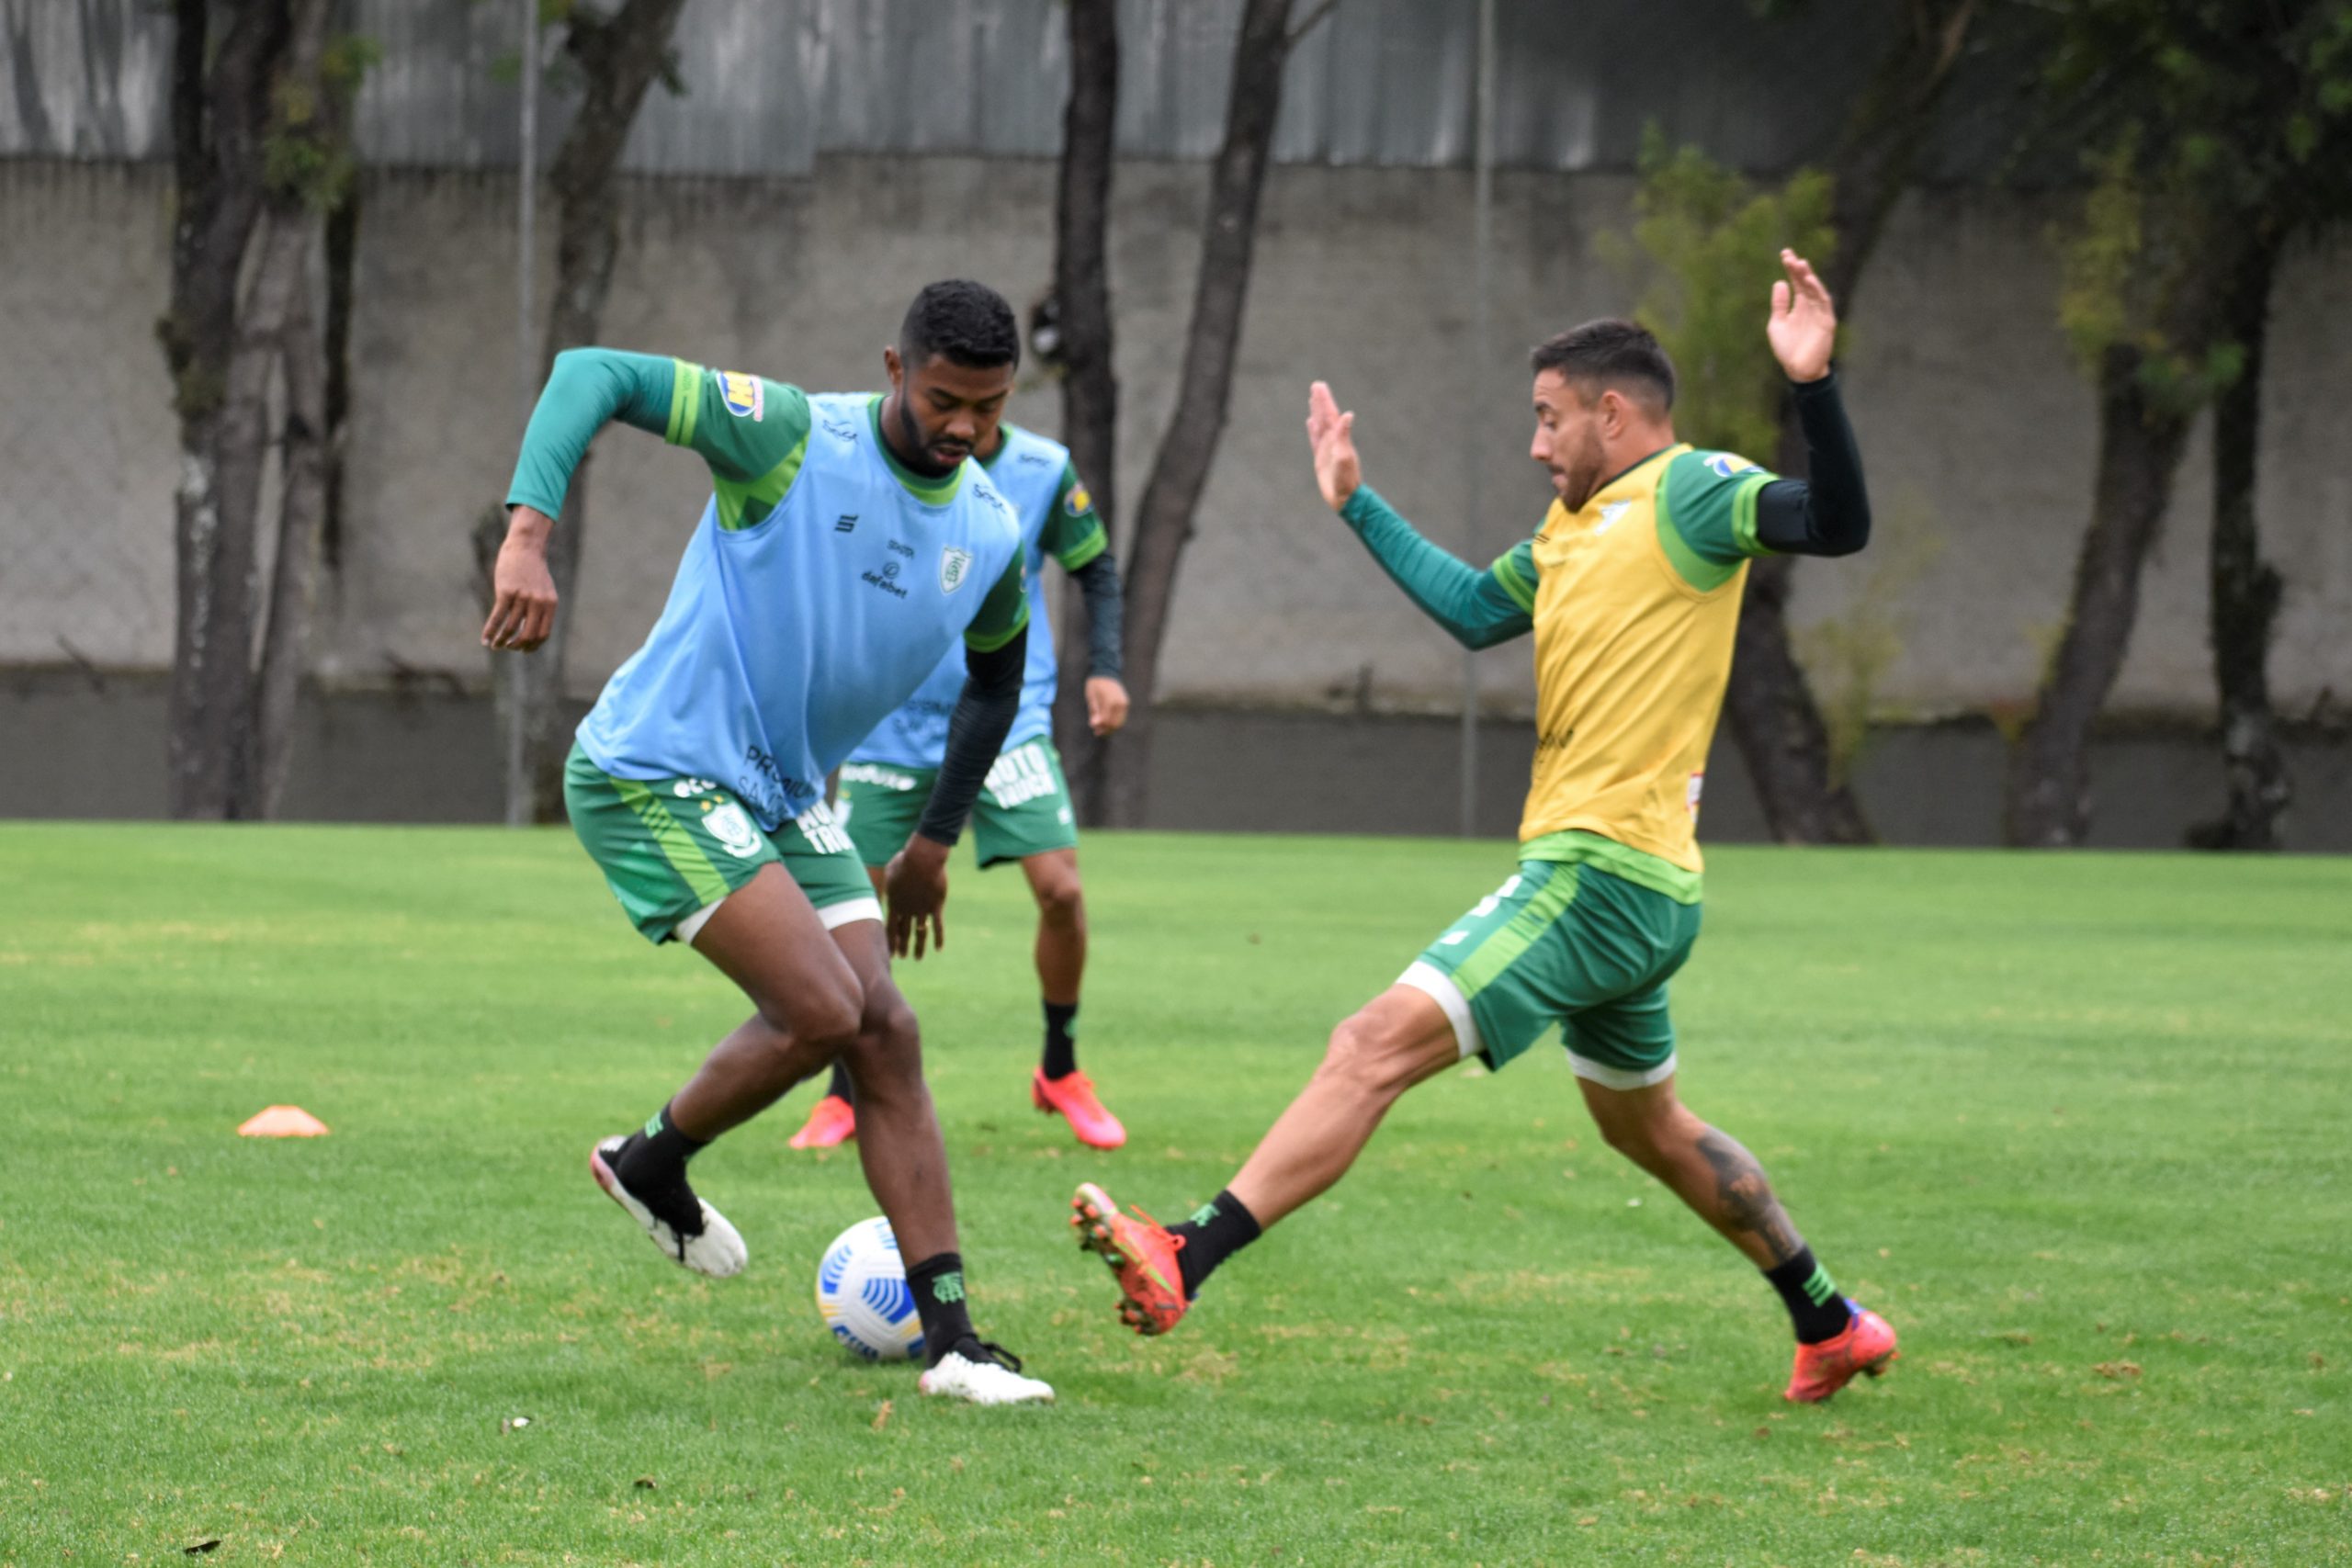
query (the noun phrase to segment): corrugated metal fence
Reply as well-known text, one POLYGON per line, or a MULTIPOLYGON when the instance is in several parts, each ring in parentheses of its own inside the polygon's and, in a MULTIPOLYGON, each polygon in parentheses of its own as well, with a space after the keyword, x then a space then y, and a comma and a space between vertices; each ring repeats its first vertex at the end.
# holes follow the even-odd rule
MULTIPOLYGON (((933 152, 1047 157, 1057 153, 1068 67, 1062 0, 690 0, 675 35, 685 95, 653 95, 634 130, 627 164, 637 172, 717 176, 794 176, 825 152, 933 152)), ((1496 155, 1501 165, 1574 170, 1630 165, 1649 119, 1747 168, 1776 169, 1821 154, 1859 77, 1901 9, 1878 0, 1825 0, 1793 21, 1760 23, 1742 0, 1502 0, 1498 12, 1496 155)), ((1383 165, 1467 164, 1476 6, 1459 0, 1341 0, 1294 57, 1276 152, 1283 161, 1383 165)), ((0 0, 0 155, 146 160, 167 152, 171 20, 148 0, 0 0)), ((346 0, 349 27, 382 46, 362 101, 363 156, 377 165, 508 168, 516 161, 516 6, 507 0, 346 0)), ((1238 0, 1119 0, 1125 60, 1119 141, 1128 156, 1193 159, 1212 152, 1220 136, 1238 0)), ((560 136, 564 97, 557 79, 549 138, 560 136)))

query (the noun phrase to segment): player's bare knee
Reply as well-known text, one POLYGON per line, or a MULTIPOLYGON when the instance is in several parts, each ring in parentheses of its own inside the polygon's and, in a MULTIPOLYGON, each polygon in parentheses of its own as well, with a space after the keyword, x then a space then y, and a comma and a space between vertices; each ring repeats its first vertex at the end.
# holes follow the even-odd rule
POLYGON ((1359 1014, 1340 1022, 1332 1032, 1317 1075, 1344 1084, 1374 1099, 1390 1100, 1402 1092, 1414 1079, 1414 1061, 1393 1036, 1359 1014))
POLYGON ((812 994, 788 998, 761 998, 762 1017, 773 1027, 830 1061, 854 1043, 861 1032, 865 1002, 862 988, 854 976, 846 976, 814 988, 812 994))
POLYGON ((1074 872, 1066 876, 1056 877, 1041 882, 1034 890, 1041 919, 1048 927, 1062 930, 1076 929, 1084 923, 1084 904, 1081 884, 1074 872))
POLYGON ((893 987, 888 998, 872 1000, 856 1040, 845 1057, 862 1106, 881 1108, 904 1096, 921 1094, 922 1088, 920 1028, 913 1010, 893 987))

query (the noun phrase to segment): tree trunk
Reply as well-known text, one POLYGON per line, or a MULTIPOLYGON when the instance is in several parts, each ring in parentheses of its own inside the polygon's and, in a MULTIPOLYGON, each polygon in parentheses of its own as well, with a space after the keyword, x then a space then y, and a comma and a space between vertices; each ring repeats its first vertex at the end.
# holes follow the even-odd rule
POLYGON ((240 814, 270 820, 279 817, 288 773, 300 679, 307 660, 318 558, 328 498, 332 434, 328 415, 324 349, 315 316, 300 290, 282 333, 286 404, 282 449, 284 474, 277 542, 258 682, 251 785, 240 814))
POLYGON ((2192 829, 2189 842, 2201 848, 2268 851, 2281 848, 2280 820, 2292 795, 2267 688, 2267 665, 2284 586, 2279 574, 2261 555, 2256 503, 2262 385, 2270 298, 2280 250, 2276 241, 2255 246, 2229 288, 2225 329, 2244 352, 2238 378, 2220 394, 2213 412, 2212 523, 2209 559, 2210 626, 2227 784, 2227 803, 2221 818, 2192 829))
POLYGON ((1127 728, 1104 749, 1108 754, 1107 820, 1116 826, 1140 826, 1147 809, 1159 659, 1178 571, 1227 416, 1266 168, 1281 104, 1283 71, 1294 39, 1289 30, 1290 0, 1248 0, 1237 40, 1224 141, 1213 168, 1202 254, 1176 407, 1137 511, 1125 590, 1125 655, 1126 683, 1135 701, 1127 728))
POLYGON ((323 236, 325 288, 322 347, 323 355, 324 488, 319 542, 322 562, 330 573, 340 571, 345 541, 343 502, 345 440, 351 400, 351 335, 357 244, 363 201, 356 175, 326 217, 323 236))
POLYGON ((172 310, 160 327, 182 423, 183 471, 176 509, 179 591, 170 737, 170 806, 176 817, 253 818, 272 811, 282 790, 294 684, 300 678, 312 540, 322 504, 322 367, 309 301, 310 266, 345 135, 349 82, 328 83, 324 63, 333 0, 260 0, 239 10, 207 66, 209 17, 204 0, 182 0, 175 76, 175 197, 172 310), (270 463, 272 392, 283 367, 288 400, 277 581, 270 592, 266 647, 258 647, 260 503, 270 463))
POLYGON ((243 6, 214 40, 209 0, 177 0, 174 75, 175 209, 169 310, 158 327, 180 423, 181 473, 175 495, 175 629, 168 726, 168 808, 175 817, 220 818, 229 815, 248 730, 254 517, 237 503, 246 490, 242 460, 223 466, 224 442, 260 439, 250 359, 232 394, 232 366, 239 356, 240 289, 247 252, 263 210, 265 140, 271 74, 284 50, 288 20, 284 0, 243 6))
POLYGON ((2099 447, 2091 520, 2075 570, 2068 622, 2057 653, 2038 694, 2036 710, 2013 759, 2008 787, 2007 840, 2016 846, 2059 847, 2079 844, 2087 832, 2090 810, 2087 752, 2091 731, 2128 650, 2138 606, 2142 567, 2162 522, 2190 423, 2189 415, 2154 406, 2142 379, 2143 352, 2131 345, 2116 345, 2102 354, 2098 376, 2099 447))
MULTIPOLYGON (((1114 368, 1108 270, 1108 223, 1120 66, 1115 0, 1069 0, 1071 88, 1065 113, 1065 141, 1057 195, 1056 285, 1062 361, 1062 438, 1107 530, 1115 528, 1117 384, 1114 368)), ((1102 822, 1103 754, 1088 725, 1083 686, 1089 671, 1090 620, 1082 595, 1069 593, 1060 621, 1054 729, 1081 824, 1093 827, 1102 822)))
MULTIPOLYGON (((1783 842, 1872 842, 1874 836, 1850 787, 1835 781, 1826 727, 1790 640, 1785 614, 1795 564, 1793 558, 1765 558, 1751 565, 1726 699, 1730 726, 1775 838, 1783 842)), ((1850 320, 1859 284, 1897 197, 1910 180, 1976 16, 1979 0, 1912 0, 1907 24, 1881 61, 1848 118, 1832 164, 1831 228, 1838 242, 1821 271, 1844 319, 1850 320)), ((1792 403, 1784 403, 1777 467, 1783 475, 1804 477, 1808 458, 1792 403)))
MULTIPOLYGON (((548 175, 558 207, 557 276, 541 360, 542 378, 560 351, 597 342, 617 253, 617 163, 648 88, 668 67, 670 39, 684 0, 627 0, 615 14, 600 19, 575 6, 564 46, 585 79, 582 101, 548 175)), ((549 538, 547 559, 561 607, 546 644, 533 655, 493 654, 503 699, 521 715, 534 821, 562 821, 561 768, 570 739, 560 724, 568 646, 589 505, 589 460, 585 456, 571 478, 565 515, 549 538)))

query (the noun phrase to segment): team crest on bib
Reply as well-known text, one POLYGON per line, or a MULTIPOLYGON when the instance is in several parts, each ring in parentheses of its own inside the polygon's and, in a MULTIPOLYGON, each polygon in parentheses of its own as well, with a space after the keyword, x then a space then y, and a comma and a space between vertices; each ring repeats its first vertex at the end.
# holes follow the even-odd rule
POLYGON ((952 594, 963 585, 968 575, 973 557, 968 550, 951 546, 944 548, 939 570, 940 584, 944 594, 952 594))
POLYGON ((740 372, 720 372, 720 380, 723 401, 729 412, 737 417, 748 417, 757 423, 763 420, 763 387, 758 378, 740 372))
POLYGON ((703 818, 704 825, 729 853, 740 859, 747 859, 757 853, 762 836, 741 807, 730 802, 708 810, 703 818))

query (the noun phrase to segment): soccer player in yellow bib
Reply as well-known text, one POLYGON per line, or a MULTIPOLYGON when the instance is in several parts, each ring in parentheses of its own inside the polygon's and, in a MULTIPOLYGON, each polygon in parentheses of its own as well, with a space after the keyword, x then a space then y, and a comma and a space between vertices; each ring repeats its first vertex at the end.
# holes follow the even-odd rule
POLYGON ((1533 632, 1540 730, 1516 873, 1457 920, 1385 992, 1334 1030, 1320 1067, 1222 1193, 1174 1227, 1125 1213, 1092 1182, 1078 1189, 1073 1224, 1119 1278, 1124 1318, 1147 1335, 1170 1329, 1222 1261, 1340 1179, 1403 1091, 1473 1055, 1498 1069, 1558 1024, 1588 1108, 1608 1144, 1663 1182, 1763 1272, 1788 1308, 1798 1344, 1788 1399, 1826 1400, 1858 1373, 1879 1374, 1896 1350, 1886 1321, 1842 1296, 1792 1224, 1754 1156, 1679 1102, 1666 983, 1687 959, 1700 926, 1702 859, 1694 838, 1702 769, 1727 682, 1748 558, 1772 551, 1838 557, 1862 548, 1871 525, 1860 465, 1830 366, 1837 320, 1828 293, 1805 260, 1784 250, 1767 328, 1773 354, 1789 378, 1809 453, 1811 482, 1780 479, 1740 457, 1678 444, 1672 426, 1674 367, 1653 336, 1634 323, 1603 319, 1565 332, 1533 351, 1534 460, 1548 469, 1557 497, 1536 534, 1480 572, 1427 541, 1361 480, 1352 422, 1317 381, 1307 422, 1319 490, 1411 600, 1465 645, 1479 649, 1533 632))

